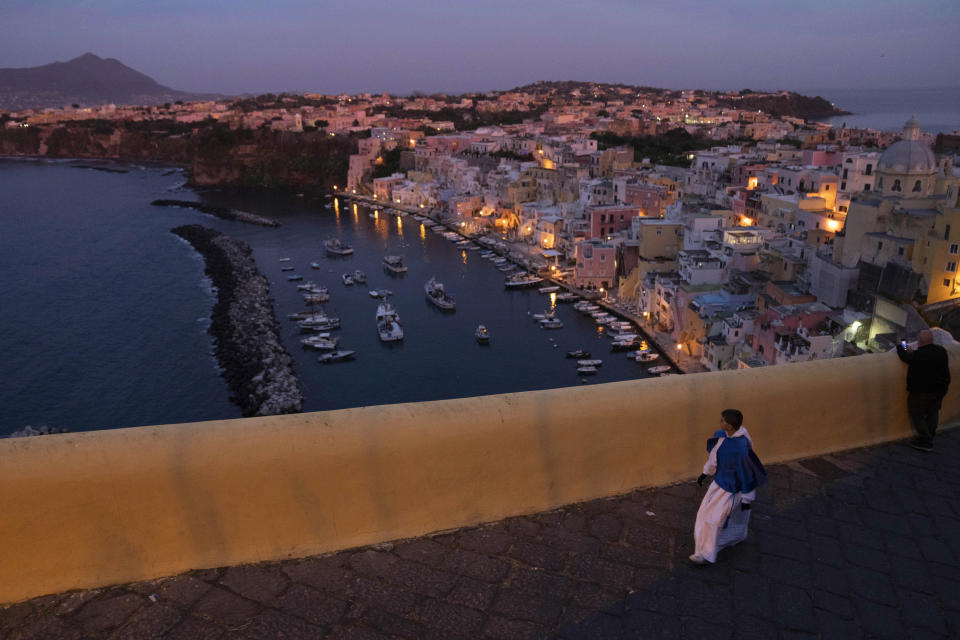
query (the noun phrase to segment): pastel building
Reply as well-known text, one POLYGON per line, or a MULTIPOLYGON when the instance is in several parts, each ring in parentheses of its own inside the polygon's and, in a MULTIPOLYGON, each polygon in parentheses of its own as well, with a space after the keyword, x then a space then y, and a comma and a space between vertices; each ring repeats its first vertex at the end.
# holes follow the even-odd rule
POLYGON ((616 281, 617 259, 617 248, 599 239, 589 239, 576 243, 575 248, 576 265, 575 270, 575 286, 588 289, 609 289, 616 281))

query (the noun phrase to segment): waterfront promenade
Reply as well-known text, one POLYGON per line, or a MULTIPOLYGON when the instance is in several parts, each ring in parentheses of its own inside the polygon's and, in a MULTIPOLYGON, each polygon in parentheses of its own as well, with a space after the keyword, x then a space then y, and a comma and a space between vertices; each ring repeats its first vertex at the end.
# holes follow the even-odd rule
POLYGON ((0 609, 0 637, 7 639, 155 638, 178 639, 276 638, 380 639, 395 638, 611 639, 658 638, 947 638, 960 636, 960 505, 956 499, 960 492, 960 429, 938 435, 937 451, 926 455, 897 442, 769 466, 770 482, 760 490, 747 542, 721 553, 718 564, 701 568, 688 564, 694 516, 703 491, 692 481, 574 505, 557 510, 431 536, 309 558, 200 571, 164 579, 42 597, 0 609))

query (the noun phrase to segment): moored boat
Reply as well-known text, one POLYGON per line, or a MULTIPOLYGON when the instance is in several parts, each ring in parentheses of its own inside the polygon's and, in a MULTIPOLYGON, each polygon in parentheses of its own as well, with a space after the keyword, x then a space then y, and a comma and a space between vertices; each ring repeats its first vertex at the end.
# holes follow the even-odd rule
POLYGON ((329 334, 317 335, 311 336, 301 339, 301 343, 303 347, 318 350, 335 350, 339 341, 339 338, 329 336, 329 334))
POLYGON ((352 275, 347 273, 343 273, 341 277, 344 285, 350 286, 354 284, 354 280, 352 275))
POLYGON ((556 297, 556 302, 561 303, 574 302, 579 300, 579 296, 573 293, 569 292, 565 292, 561 293, 558 293, 556 297))
POLYGON ((522 288, 532 286, 543 281, 543 278, 522 271, 507 277, 505 281, 505 287, 509 289, 512 288, 522 288))
POLYGON ((391 255, 383 257, 383 266, 389 273, 400 274, 407 272, 407 268, 403 263, 403 259, 401 256, 391 255))
POLYGON ((560 287, 555 285, 551 286, 539 287, 538 292, 543 294, 547 294, 559 291, 560 287))
POLYGON ((295 274, 287 277, 287 280, 292 282, 299 281, 303 280, 303 276, 295 274))
POLYGON ((660 365, 651 367, 647 370, 651 373, 661 375, 670 372, 671 368, 669 365, 660 365))
POLYGON ((325 363, 337 362, 352 359, 356 352, 353 350, 336 350, 323 354, 318 357, 318 362, 325 363))
POLYGON ((392 342, 399 341, 404 339, 404 333, 399 321, 399 316, 395 308, 388 302, 384 301, 378 305, 376 316, 377 329, 380 340, 384 342, 392 342))
POLYGON ((591 354, 590 352, 582 349, 578 349, 570 351, 566 352, 566 357, 569 358, 582 359, 589 358, 591 354))
POLYGON ((593 375, 598 373, 597 367, 587 365, 589 366, 581 366, 577 368, 578 374, 583 375, 593 375))
POLYGON ((546 329, 562 329, 564 325, 562 321, 557 318, 554 318, 540 321, 541 328, 546 329))
POLYGON ((593 366, 597 367, 602 366, 602 360, 598 359, 585 359, 581 360, 577 360, 577 366, 593 366))
POLYGON ((363 271, 359 270, 355 270, 353 276, 354 283, 365 284, 367 280, 366 275, 363 271))
POLYGON ((327 253, 333 255, 344 256, 353 254, 354 250, 352 246, 342 242, 337 238, 331 238, 325 241, 325 248, 327 253))
POLYGON ((425 284, 424 288, 427 300, 439 308, 445 310, 455 310, 456 306, 456 300, 446 292, 442 283, 432 278, 425 284))
POLYGON ((659 358, 659 354, 654 352, 647 351, 647 352, 638 353, 636 357, 636 361, 641 362, 653 362, 659 358))
POLYGON ((490 340, 490 335, 488 330, 485 326, 480 324, 475 331, 475 337, 478 343, 483 344, 488 344, 490 340))

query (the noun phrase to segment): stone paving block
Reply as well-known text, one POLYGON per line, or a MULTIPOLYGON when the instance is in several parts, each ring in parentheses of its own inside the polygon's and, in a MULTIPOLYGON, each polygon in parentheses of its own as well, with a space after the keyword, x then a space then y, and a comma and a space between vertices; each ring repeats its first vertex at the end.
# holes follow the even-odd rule
POLYGON ((30 618, 34 616, 35 611, 33 602, 23 602, 0 608, 0 638, 5 637, 12 637, 14 630, 24 627, 30 618))
POLYGON ((510 571, 510 565, 500 559, 483 555, 471 551, 455 549, 445 559, 440 569, 482 581, 496 583, 504 579, 510 571))
POLYGON ((700 618, 694 617, 683 617, 681 620, 682 638, 703 638, 712 640, 719 639, 728 639, 733 637, 733 630, 732 626, 725 626, 712 623, 700 618))
POLYGON ((473 609, 432 598, 428 598, 418 607, 417 618, 425 626, 441 633, 454 634, 463 634, 469 636, 475 636, 484 620, 483 614, 473 609))
POLYGON ((167 600, 183 608, 189 608, 205 594, 212 589, 211 585, 191 575, 182 575, 163 581, 159 586, 157 594, 160 598, 167 600))
POLYGON ((329 627, 337 623, 346 611, 348 606, 347 602, 341 599, 335 598, 306 586, 295 584, 270 602, 271 606, 285 612, 302 618, 315 625, 329 627))
POLYGON ((849 571, 848 573, 853 592, 859 600, 864 600, 879 603, 891 607, 899 606, 899 598, 895 587, 891 582, 886 574, 867 569, 857 568, 849 571))
POLYGON ((368 549, 357 553, 352 556, 349 561, 349 566, 352 571, 369 577, 378 578, 383 578, 391 574, 400 561, 397 557, 388 552, 368 549))
POLYGON ((612 615, 621 615, 625 610, 625 602, 626 592, 607 589, 594 584, 586 583, 578 583, 573 592, 570 602, 575 605, 591 609, 612 615))
POLYGON ((929 595, 900 590, 900 597, 901 606, 900 614, 904 624, 910 627, 916 627, 925 628, 940 634, 946 634, 947 630, 946 621, 942 615, 936 598, 929 595))
POLYGON ((518 542, 510 548, 509 556, 529 566, 551 571, 562 571, 566 565, 567 553, 542 544, 523 542, 518 542))
POLYGON ((577 585, 576 581, 566 576, 529 568, 518 566, 512 570, 509 586, 520 591, 524 591, 550 599, 563 602, 568 599, 577 585))
POLYGON ((738 613, 749 614, 763 618, 770 617, 773 611, 772 584, 769 580, 759 575, 746 573, 739 573, 735 575, 733 586, 733 604, 738 613))
POLYGON ((505 553, 515 541, 513 537, 488 528, 475 528, 461 533, 458 539, 458 544, 461 548, 483 554, 494 555, 505 553))
POLYGON ((855 544, 845 543, 843 546, 844 557, 853 565, 873 570, 878 572, 885 573, 890 571, 890 563, 886 551, 862 547, 855 544))
POLYGON ((24 628, 10 637, 16 640, 81 640, 89 637, 82 629, 70 622, 52 615, 48 615, 28 622, 24 628))
POLYGON ((211 622, 193 616, 189 616, 168 632, 166 636, 167 640, 218 640, 225 636, 225 630, 221 627, 211 622))
POLYGON ((254 601, 267 601, 277 596, 287 588, 289 580, 283 572, 276 566, 260 565, 243 565, 235 567, 228 568, 219 582, 220 585, 239 595, 254 601))
POLYGON ((183 614, 177 609, 172 606, 162 603, 155 604, 149 603, 132 615, 113 637, 114 640, 141 640, 145 638, 159 638, 183 619, 183 614))
POLYGON ((898 609, 864 599, 858 598, 855 602, 858 614, 858 622, 865 632, 875 637, 900 640, 906 637, 904 628, 901 622, 898 609))
POLYGON ((618 517, 612 513, 605 513, 597 516, 591 520, 588 526, 589 533, 601 541, 614 542, 620 538, 621 532, 623 527, 618 517))
MULTIPOLYGON (((226 630, 225 638, 244 640, 280 639, 287 640, 315 640, 324 636, 325 632, 324 628, 310 623, 299 617, 272 609, 265 609, 248 623, 238 628, 226 630)), ((151 636, 141 636, 142 639, 151 636)))
POLYGON ((555 625, 559 620, 564 607, 556 601, 540 597, 531 593, 505 588, 499 592, 491 611, 507 618, 525 620, 547 626, 555 625))
POLYGON ((733 597, 728 589, 708 586, 693 580, 689 580, 684 583, 677 596, 680 602, 679 610, 682 614, 700 617, 716 625, 722 625, 732 629, 734 609, 733 597))
POLYGON ((262 605, 236 595, 218 587, 214 587, 206 593, 197 601, 192 610, 193 616, 208 620, 227 627, 238 627, 248 622, 260 611, 262 605))
MULTIPOLYGON (((502 523, 504 531, 515 536, 519 539, 529 539, 537 537, 541 531, 541 527, 536 518, 528 517, 522 517, 518 518, 510 518, 502 523)), ((557 526, 555 523, 551 526, 557 526)), ((562 514, 558 514, 562 518, 562 514)))
POLYGON ((815 613, 817 621, 817 628, 820 634, 821 640, 850 640, 854 638, 859 638, 863 635, 857 622, 853 619, 848 619, 828 611, 817 609, 815 613))
POLYGON ((601 613, 588 616, 571 628, 563 630, 563 637, 569 640, 618 640, 621 636, 622 621, 617 617, 601 613))
POLYGON ((638 569, 651 568, 655 570, 672 568, 674 560, 669 550, 662 551, 640 548, 634 548, 613 544, 604 544, 601 548, 599 557, 605 560, 630 566, 638 569))
POLYGON ((776 638, 778 633, 777 626, 772 622, 751 616, 743 615, 735 617, 734 626, 734 638, 737 640, 768 640, 771 638, 776 638))
POLYGON ((606 561, 595 556, 585 555, 575 555, 570 561, 568 569, 570 575, 576 579, 626 589, 632 584, 632 568, 628 565, 606 561))
POLYGON ((761 560, 760 574, 764 576, 773 582, 779 582, 808 590, 813 588, 813 576, 810 564, 771 555, 764 555, 761 560))
POLYGON ((601 546, 600 541, 592 537, 578 533, 574 533, 561 526, 547 529, 543 533, 542 538, 542 542, 559 550, 574 554, 592 554, 597 552, 601 546))
POLYGON ((678 611, 679 605, 679 598, 673 595, 661 593, 651 590, 641 590, 630 593, 625 600, 625 606, 627 611, 638 610, 671 615, 678 611))
POLYGON ((446 598, 450 602, 483 611, 489 608, 496 596, 499 586, 460 576, 456 581, 446 598))
POLYGON ((786 585, 779 584, 775 586, 774 596, 776 619, 779 627, 797 631, 812 632, 816 631, 816 621, 814 616, 812 602, 810 596, 806 590, 794 588, 786 585))
POLYGON ((524 620, 513 620, 497 616, 491 616, 481 629, 480 637, 492 640, 538 640, 546 636, 549 628, 524 620))
POLYGON ((407 561, 400 561, 394 566, 392 571, 384 577, 387 581, 418 594, 437 598, 445 596, 452 589, 458 578, 455 574, 436 570, 421 564, 407 561))
POLYGON ((373 606, 363 612, 362 621, 368 626, 392 637, 411 638, 422 638, 427 634, 428 628, 420 623, 403 617, 397 616, 373 606))
POLYGON ((330 630, 329 633, 324 636, 324 640, 390 640, 390 636, 387 635, 368 627, 361 622, 357 622, 352 624, 330 630))
POLYGON ((401 558, 418 562, 435 567, 441 564, 446 556, 450 552, 450 548, 431 539, 418 539, 398 544, 394 547, 393 552, 401 558))
POLYGON ((628 612, 623 622, 623 638, 627 639, 640 638, 654 640, 678 640, 682 637, 679 617, 643 610, 634 610, 628 612))
POLYGON ((928 561, 955 566, 956 560, 949 547, 940 540, 932 536, 927 536, 917 539, 917 543, 924 558, 928 561))
POLYGON ((106 634, 122 625, 130 616, 144 605, 144 600, 141 596, 131 593, 113 593, 87 603, 72 617, 73 621, 94 634, 106 634))

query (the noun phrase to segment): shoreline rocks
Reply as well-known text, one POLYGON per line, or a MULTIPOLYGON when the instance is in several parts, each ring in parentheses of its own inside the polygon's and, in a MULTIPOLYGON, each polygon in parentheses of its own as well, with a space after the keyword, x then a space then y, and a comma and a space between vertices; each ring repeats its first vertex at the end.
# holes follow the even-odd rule
POLYGON ((169 199, 158 199, 151 202, 153 206, 173 207, 190 208, 222 219, 236 221, 270 227, 280 227, 280 223, 272 219, 242 211, 221 207, 206 205, 200 202, 169 199))
POLYGON ((291 367, 293 360, 280 341, 278 326, 271 303, 269 281, 256 267, 249 245, 201 225, 183 225, 170 231, 189 242, 205 259, 206 271, 218 292, 218 299, 214 306, 209 331, 216 339, 215 353, 236 403, 240 406, 245 417, 297 413, 303 409, 303 390, 291 367))

